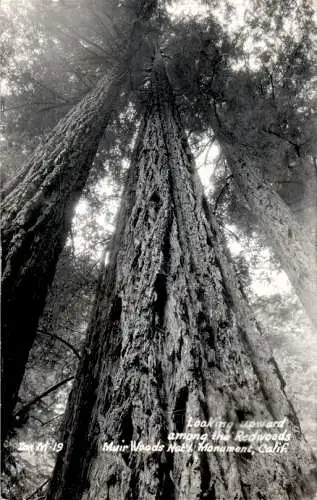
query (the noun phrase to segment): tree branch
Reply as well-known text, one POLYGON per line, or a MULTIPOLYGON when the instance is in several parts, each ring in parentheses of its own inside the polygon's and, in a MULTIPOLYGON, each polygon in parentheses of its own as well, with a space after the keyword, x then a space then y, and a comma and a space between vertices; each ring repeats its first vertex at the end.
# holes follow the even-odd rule
POLYGON ((67 33, 59 27, 55 26, 54 29, 56 29, 61 33, 65 35, 69 36, 76 40, 80 42, 82 41, 98 50, 107 55, 108 55, 107 51, 101 46, 95 42, 75 32, 72 27, 70 27, 66 22, 65 24, 64 18, 59 18, 58 16, 58 20, 64 28, 68 30, 69 33, 67 33))
POLYGON ((35 497, 36 494, 41 490, 42 490, 43 487, 47 485, 50 480, 50 478, 49 478, 43 482, 33 493, 26 498, 26 500, 29 500, 35 497))
POLYGON ((29 408, 33 406, 39 401, 51 393, 55 391, 70 381, 74 379, 74 376, 71 376, 48 389, 48 390, 36 397, 20 409, 14 416, 15 418, 19 417, 18 418, 29 410, 29 408))
POLYGON ((285 137, 269 128, 264 130, 267 133, 273 135, 279 138, 280 139, 285 141, 292 145, 294 148, 298 157, 300 157, 300 146, 302 146, 295 143, 286 137, 285 137))
POLYGON ((225 191, 230 184, 230 181, 233 177, 233 175, 229 175, 226 179, 226 181, 222 188, 221 189, 219 195, 218 195, 214 205, 213 212, 213 214, 215 214, 217 210, 218 205, 225 192, 225 191))
POLYGON ((58 340, 62 343, 66 345, 77 357, 80 361, 81 357, 79 353, 75 347, 67 341, 61 337, 55 334, 48 333, 48 332, 41 329, 39 329, 38 332, 43 335, 50 336, 48 337, 54 338, 58 340))
POLYGON ((12 111, 16 110, 30 106, 41 106, 45 105, 48 106, 52 106, 56 107, 63 106, 66 104, 64 103, 57 103, 59 104, 46 102, 45 101, 41 102, 33 101, 29 101, 31 102, 26 102, 22 104, 15 106, 5 108, 4 111, 12 111))
POLYGON ((65 97, 60 94, 55 90, 51 88, 42 82, 43 81, 38 80, 29 73, 27 76, 29 80, 35 84, 36 85, 40 87, 54 95, 57 99, 60 99, 63 103, 69 102, 65 97))
POLYGON ((63 414, 59 414, 61 415, 58 415, 47 421, 42 423, 42 427, 43 427, 49 424, 53 421, 59 418, 63 417, 63 414))

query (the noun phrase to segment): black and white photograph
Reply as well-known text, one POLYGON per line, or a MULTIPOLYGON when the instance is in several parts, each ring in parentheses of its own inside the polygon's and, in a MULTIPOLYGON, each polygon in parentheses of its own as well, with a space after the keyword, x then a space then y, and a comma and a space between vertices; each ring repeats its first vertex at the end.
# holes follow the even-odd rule
POLYGON ((317 500, 317 0, 0 0, 0 130, 1 204, 1 500, 317 500))

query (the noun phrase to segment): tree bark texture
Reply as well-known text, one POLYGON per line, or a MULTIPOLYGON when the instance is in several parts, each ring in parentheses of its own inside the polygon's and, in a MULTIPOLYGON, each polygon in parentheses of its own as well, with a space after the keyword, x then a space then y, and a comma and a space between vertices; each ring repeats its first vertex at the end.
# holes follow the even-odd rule
MULTIPOLYGON (((317 310, 316 306, 317 286, 317 251, 315 233, 307 234, 303 228, 297 221, 291 210, 274 189, 262 176, 254 162, 244 159, 242 153, 237 154, 234 148, 228 144, 224 146, 230 168, 236 182, 248 204, 257 218, 266 238, 279 260, 315 329, 317 328, 317 310)), ((314 212, 316 216, 316 206, 314 212)))
POLYGON ((49 135, 44 145, 37 148, 29 162, 14 182, 6 191, 2 206, 2 331, 2 404, 2 440, 6 437, 31 346, 34 340, 39 317, 43 309, 48 288, 53 278, 57 261, 66 239, 70 225, 73 209, 87 180, 99 142, 109 121, 117 97, 122 87, 123 73, 116 68, 102 79, 94 89, 60 121, 49 135))
POLYGON ((64 447, 58 458, 47 496, 47 500, 127 500, 176 499, 180 500, 209 499, 225 500, 254 499, 278 500, 312 498, 313 478, 308 476, 312 461, 300 432, 294 411, 285 394, 282 379, 264 344, 256 323, 232 274, 232 267, 223 249, 221 237, 208 209, 162 63, 157 56, 153 69, 153 94, 139 134, 123 197, 109 263, 100 279, 87 340, 67 409, 64 424, 64 447), (167 442, 169 432, 186 432, 189 418, 204 420, 217 417, 238 424, 242 419, 267 420, 287 418, 294 437, 288 454, 227 454, 190 451, 186 453, 154 452, 127 452, 109 453, 102 451, 104 442, 129 443, 133 440, 146 443, 167 442))

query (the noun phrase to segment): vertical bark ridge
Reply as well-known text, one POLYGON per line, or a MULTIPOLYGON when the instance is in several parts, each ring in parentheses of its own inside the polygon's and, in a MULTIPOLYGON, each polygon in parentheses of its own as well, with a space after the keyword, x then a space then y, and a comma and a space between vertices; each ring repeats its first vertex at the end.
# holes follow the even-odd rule
MULTIPOLYGON (((92 315, 97 320, 89 327, 78 370, 80 376, 76 376, 69 400, 61 431, 65 444, 63 451, 58 455, 55 469, 56 473, 51 482, 51 490, 55 493, 48 492, 48 498, 61 498, 57 495, 66 494, 65 498, 80 498, 81 491, 88 487, 87 470, 95 449, 94 435, 98 431, 96 422, 92 422, 91 417, 92 409, 96 403, 98 383, 101 367, 101 362, 104 350, 108 348, 110 338, 114 341, 114 349, 118 355, 120 340, 111 338, 117 332, 119 316, 111 313, 113 303, 120 299, 116 294, 115 288, 117 264, 117 256, 125 227, 123 222, 130 218, 135 203, 136 189, 136 184, 138 176, 138 147, 136 147, 132 158, 135 168, 127 171, 125 186, 123 193, 124 204, 122 204, 117 219, 117 228, 111 244, 109 265, 102 267, 96 291, 92 315), (82 407, 86 408, 86 413, 82 412, 82 407)), ((140 126, 139 135, 142 136, 144 132, 144 120, 140 126)), ((120 300, 120 310, 122 305, 120 300)))
MULTIPOLYGON (((215 253, 221 270, 224 284, 231 298, 232 305, 238 320, 240 337, 241 341, 245 346, 257 377, 261 385, 263 395, 270 413, 275 420, 280 419, 283 412, 287 412, 287 408, 293 408, 285 392, 285 382, 269 347, 265 341, 260 327, 249 304, 244 292, 237 278, 234 266, 227 250, 224 237, 206 202, 204 210, 207 218, 210 224, 210 230, 213 235, 215 253), (281 399, 281 390, 284 395, 281 399)), ((294 410, 287 415, 291 420, 292 418, 295 425, 300 426, 294 410)))
MULTIPOLYGON (((189 418, 202 420, 217 418, 238 423, 248 418, 262 420, 293 415, 293 411, 280 386, 280 381, 273 369, 263 370, 268 358, 257 353, 259 331, 244 302, 240 308, 241 295, 231 275, 232 271, 218 237, 217 229, 210 223, 201 186, 195 173, 193 163, 162 63, 158 62, 153 71, 153 93, 142 132, 139 137, 130 172, 135 172, 134 204, 130 211, 124 211, 126 200, 123 195, 121 214, 118 219, 119 231, 113 247, 113 280, 104 282, 98 293, 98 307, 93 314, 89 334, 102 343, 96 361, 96 401, 90 408, 90 422, 86 417, 85 430, 86 442, 95 453, 94 457, 85 453, 85 489, 78 481, 78 473, 72 466, 75 450, 67 447, 72 438, 66 436, 66 450, 56 467, 48 498, 56 500, 71 498, 75 500, 116 499, 120 500, 195 499, 237 500, 259 498, 282 500, 310 498, 312 487, 308 476, 311 463, 300 433, 290 418, 289 426, 295 435, 288 455, 200 453, 190 448, 181 453, 119 449, 117 453, 103 451, 104 444, 129 445, 131 440, 145 445, 160 442, 166 445, 169 432, 186 432, 189 418), (115 323, 109 312, 120 297, 120 312, 115 323), (57 485, 62 464, 69 471, 57 485), (278 395, 271 405, 268 399, 276 389, 278 395), (299 458, 303 472, 299 469, 299 458)), ((74 410, 80 403, 75 393, 68 407, 74 410)), ((77 377, 80 381, 83 377, 80 369, 77 377)), ((68 410, 65 422, 71 421, 68 410)))

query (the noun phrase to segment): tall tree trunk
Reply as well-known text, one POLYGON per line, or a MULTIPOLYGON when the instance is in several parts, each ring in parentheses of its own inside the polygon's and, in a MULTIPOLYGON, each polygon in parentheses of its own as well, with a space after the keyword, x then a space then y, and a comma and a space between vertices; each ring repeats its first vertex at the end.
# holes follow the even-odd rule
POLYGON ((312 479, 307 479, 310 459, 300 432, 295 414, 286 396, 274 363, 267 359, 266 351, 254 352, 262 340, 241 292, 234 283, 229 262, 223 251, 217 228, 210 215, 177 112, 161 58, 157 56, 154 62, 152 78, 152 97, 140 131, 125 188, 109 263, 100 279, 87 341, 67 409, 64 424, 64 447, 58 458, 49 489, 48 500, 157 499, 301 499, 310 497, 312 479), (215 453, 191 450, 173 453, 167 450, 142 452, 130 451, 129 444, 134 441, 145 444, 167 443, 169 432, 193 432, 188 419, 208 420, 217 418, 238 424, 247 418, 254 420, 288 419, 293 438, 287 454, 215 453), (129 445, 115 453, 103 450, 104 443, 129 445))
POLYGON ((237 153, 235 147, 226 143, 224 147, 232 174, 245 199, 257 218, 266 238, 279 260, 303 306, 313 326, 317 329, 317 310, 316 306, 317 286, 317 251, 315 233, 307 234, 299 224, 291 210, 274 189, 262 176, 254 161, 243 158, 243 153, 237 153))
POLYGON ((49 135, 45 144, 38 147, 30 160, 21 173, 7 191, 2 204, 2 249, 3 253, 2 268, 2 405, 2 440, 6 437, 30 350, 34 340, 39 317, 43 309, 48 288, 53 278, 57 261, 66 239, 71 220, 73 208, 86 182, 99 142, 109 121, 117 97, 122 89, 123 75, 122 71, 115 69, 102 79, 95 88, 60 121, 49 135))
POLYGON ((29 353, 35 337, 38 321, 43 309, 48 288, 54 275, 57 261, 65 242, 71 219, 73 208, 80 195, 88 177, 99 142, 106 128, 129 71, 133 73, 136 58, 140 66, 144 56, 141 50, 148 45, 144 34, 148 28, 148 22, 156 12, 157 0, 141 0, 131 4, 129 10, 123 10, 122 15, 126 16, 127 44, 123 46, 118 63, 97 85, 95 89, 89 94, 62 119, 50 134, 43 148, 39 147, 16 181, 6 191, 3 206, 3 226, 2 240, 3 244, 2 319, 3 345, 2 380, 2 443, 5 438, 12 422, 12 414, 17 398, 29 353))

